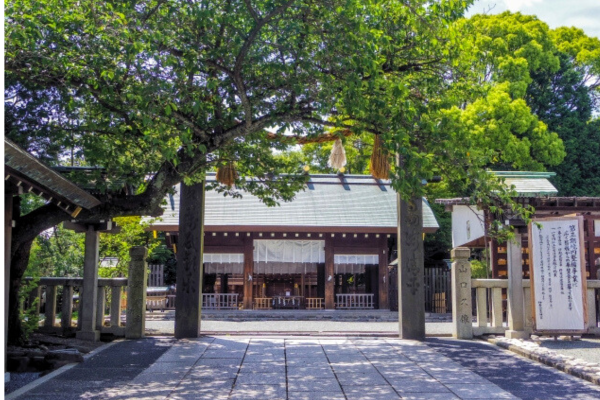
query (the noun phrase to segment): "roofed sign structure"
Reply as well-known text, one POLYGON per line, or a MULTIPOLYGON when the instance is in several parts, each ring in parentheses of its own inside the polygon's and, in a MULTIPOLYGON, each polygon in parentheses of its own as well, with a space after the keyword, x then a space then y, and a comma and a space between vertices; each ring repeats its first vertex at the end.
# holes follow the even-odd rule
MULTIPOLYGON (((551 172, 516 172, 492 171, 494 175, 504 179, 506 186, 512 186, 516 193, 515 200, 524 205, 530 205, 535 208, 534 218, 575 214, 582 214, 584 221, 586 266, 588 278, 595 279, 600 265, 600 198, 584 197, 557 197, 558 191, 548 179, 556 174, 551 172)), ((492 274, 494 278, 502 278, 508 276, 507 244, 499 244, 494 240, 485 237, 484 221, 491 217, 486 210, 479 210, 476 206, 469 204, 469 199, 463 198, 441 199, 435 201, 445 205, 447 210, 452 212, 452 229, 453 247, 463 247, 482 248, 486 246, 486 240, 491 252, 492 268, 492 274)), ((502 223, 514 226, 521 234, 522 262, 523 277, 529 278, 528 237, 525 227, 524 221, 509 218, 502 223)))

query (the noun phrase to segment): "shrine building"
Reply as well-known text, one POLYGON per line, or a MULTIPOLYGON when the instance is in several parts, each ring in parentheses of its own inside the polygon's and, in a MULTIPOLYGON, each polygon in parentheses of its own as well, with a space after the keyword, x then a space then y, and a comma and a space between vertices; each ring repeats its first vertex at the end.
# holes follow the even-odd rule
MULTIPOLYGON (((390 253, 396 250, 397 222, 397 195, 388 181, 379 180, 367 175, 311 175, 303 191, 298 192, 292 202, 280 202, 280 206, 268 207, 255 196, 242 191, 243 198, 227 197, 214 190, 207 190, 205 196, 204 233, 203 294, 229 294, 239 301, 239 307, 246 309, 290 308, 299 309, 388 309, 388 292, 397 293, 397 282, 390 282, 388 276, 390 253), (333 280, 335 285, 324 284, 333 280)), ((168 246, 177 254, 179 223, 179 189, 167 198, 164 215, 148 229, 165 232, 168 246)), ((436 232, 439 226, 427 201, 423 199, 423 234, 436 232)), ((215 174, 208 174, 207 184, 215 181, 215 174)))

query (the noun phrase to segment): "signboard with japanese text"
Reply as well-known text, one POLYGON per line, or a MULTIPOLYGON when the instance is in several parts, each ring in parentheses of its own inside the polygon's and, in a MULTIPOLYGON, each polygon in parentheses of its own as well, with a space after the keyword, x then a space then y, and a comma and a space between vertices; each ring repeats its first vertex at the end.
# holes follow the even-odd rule
POLYGON ((547 218, 535 219, 529 225, 529 247, 532 305, 534 309, 535 331, 542 332, 554 331, 568 333, 581 332, 585 331, 587 314, 585 297, 586 289, 586 281, 584 249, 583 217, 577 216, 567 217, 547 218))

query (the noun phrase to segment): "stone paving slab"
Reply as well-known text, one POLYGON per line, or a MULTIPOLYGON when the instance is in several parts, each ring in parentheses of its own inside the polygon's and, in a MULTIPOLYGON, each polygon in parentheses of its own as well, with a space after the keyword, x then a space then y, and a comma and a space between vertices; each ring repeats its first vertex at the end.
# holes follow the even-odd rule
POLYGON ((420 342, 395 339, 314 338, 264 338, 219 336, 190 340, 158 339, 154 338, 118 343, 80 365, 24 394, 20 399, 139 399, 183 400, 192 399, 262 400, 271 399, 300 400, 379 400, 398 399, 429 400, 484 399, 600 399, 600 390, 583 381, 576 381, 548 374, 557 372, 546 367, 526 364, 516 356, 490 351, 489 346, 482 348, 478 342, 443 340, 420 342))
MULTIPOLYGON (((552 368, 521 357, 490 344, 479 341, 466 341, 450 339, 428 339, 426 342, 429 346, 456 363, 465 371, 469 371, 495 384, 501 388, 512 393, 517 398, 528 400, 545 400, 549 399, 580 400, 600 399, 600 387, 552 368)), ((445 386, 452 387, 452 382, 445 386)), ((463 390, 463 396, 468 396, 463 390)))

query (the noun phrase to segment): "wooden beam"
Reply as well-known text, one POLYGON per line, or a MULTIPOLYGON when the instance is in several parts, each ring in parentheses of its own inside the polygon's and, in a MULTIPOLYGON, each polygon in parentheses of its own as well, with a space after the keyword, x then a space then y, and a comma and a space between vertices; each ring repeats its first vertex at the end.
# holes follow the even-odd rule
POLYGON ((379 299, 379 309, 389 309, 388 296, 388 286, 389 282, 388 271, 388 252, 387 239, 385 236, 380 238, 379 250, 378 254, 379 258, 378 273, 378 285, 377 285, 379 293, 378 295, 379 299))
POLYGON ((594 226, 594 221, 591 217, 583 220, 587 225, 587 230, 588 234, 587 238, 588 260, 590 271, 590 275, 588 279, 597 279, 597 266, 595 265, 594 242, 595 237, 594 226))
POLYGON ((334 270, 334 252, 333 241, 330 235, 325 239, 325 309, 335 309, 335 289, 334 285, 335 281, 334 270))
POLYGON ((243 285, 244 289, 243 294, 243 299, 244 309, 248 310, 252 310, 253 296, 252 290, 253 288, 253 281, 254 277, 253 270, 254 262, 253 255, 254 251, 253 236, 245 236, 244 255, 244 264, 243 285))

